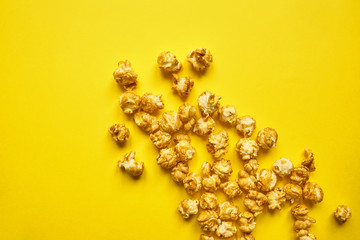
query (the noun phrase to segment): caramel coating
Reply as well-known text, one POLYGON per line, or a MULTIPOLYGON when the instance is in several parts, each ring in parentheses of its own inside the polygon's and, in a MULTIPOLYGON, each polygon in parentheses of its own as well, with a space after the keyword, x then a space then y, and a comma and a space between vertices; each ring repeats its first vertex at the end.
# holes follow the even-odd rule
POLYGON ((245 161, 244 166, 244 170, 251 175, 255 175, 259 167, 259 165, 256 159, 251 159, 247 161, 245 161))
POLYGON ((218 109, 220 105, 220 101, 221 97, 214 94, 214 93, 208 91, 204 91, 198 98, 198 105, 201 115, 204 117, 212 116, 218 109))
POLYGON ((295 202, 297 200, 301 199, 303 194, 302 189, 302 187, 296 184, 289 183, 284 186, 284 190, 286 194, 286 199, 290 201, 291 204, 295 202))
POLYGON ((137 84, 137 77, 138 75, 132 70, 130 61, 126 60, 124 61, 120 61, 118 64, 118 68, 113 72, 113 76, 117 83, 121 86, 126 90, 133 90, 136 88, 137 84))
POLYGON ((157 61, 159 66, 159 68, 163 71, 169 73, 174 73, 180 71, 182 67, 182 64, 177 60, 175 55, 168 51, 166 51, 159 54, 157 61))
POLYGON ((119 100, 120 106, 125 114, 132 114, 136 112, 139 108, 140 101, 141 97, 135 93, 130 91, 127 91, 120 95, 119 100))
POLYGON ((262 169, 260 172, 256 173, 257 185, 257 186, 259 190, 267 192, 273 190, 276 184, 277 180, 275 173, 271 170, 266 169, 262 169))
POLYGON ((189 131, 192 130, 196 122, 196 108, 189 104, 185 103, 179 107, 178 112, 180 119, 181 120, 183 124, 183 128, 185 131, 189 131))
POLYGON ((162 96, 161 94, 157 95, 155 95, 151 93, 146 93, 141 97, 140 106, 140 110, 151 114, 159 110, 164 108, 164 104, 162 100, 162 96))
POLYGON ((123 124, 115 124, 111 126, 110 125, 109 131, 112 136, 113 139, 118 143, 122 143, 128 140, 130 133, 129 129, 123 124))
POLYGON ((239 228, 242 232, 246 233, 250 233, 254 230, 256 226, 255 217, 251 212, 246 211, 239 214, 239 228))
POLYGON ((150 134, 150 138, 153 143, 156 147, 160 149, 168 147, 171 142, 171 136, 170 134, 160 130, 157 131, 157 132, 150 134))
POLYGON ((233 199, 239 197, 242 193, 242 192, 237 182, 228 180, 220 185, 220 186, 225 194, 226 196, 227 194, 228 198, 233 199))
POLYGON ((218 227, 220 223, 220 221, 218 218, 218 214, 213 210, 205 210, 201 211, 197 219, 201 229, 205 231, 215 232, 218 227))
POLYGON ((224 180, 228 180, 232 172, 232 169, 230 160, 222 159, 218 160, 216 160, 213 165, 213 167, 212 169, 215 174, 219 176, 220 179, 224 181, 224 180))
POLYGON ((123 168, 125 171, 131 175, 136 177, 139 176, 143 173, 144 167, 144 163, 135 161, 135 153, 133 150, 122 157, 118 162, 118 166, 119 168, 123 168))
POLYGON ((180 183, 178 182, 183 182, 183 181, 189 172, 189 168, 188 164, 183 162, 179 162, 176 166, 172 168, 171 172, 171 176, 174 181, 180 183))
POLYGON ((291 174, 293 169, 293 164, 289 159, 285 158, 282 158, 278 160, 273 164, 273 169, 276 174, 281 177, 283 177, 287 176, 291 174))
POLYGON ((312 182, 307 182, 304 187, 303 190, 303 195, 304 199, 311 201, 313 203, 318 203, 322 201, 324 196, 322 188, 317 184, 312 182))
POLYGON ((195 148, 191 146, 189 141, 183 140, 181 141, 175 145, 175 150, 178 154, 180 162, 181 161, 182 161, 186 162, 192 159, 194 154, 195 154, 195 148))
POLYGON ((160 150, 158 155, 157 158, 157 164, 166 169, 170 169, 176 166, 178 162, 179 161, 178 156, 174 148, 165 148, 160 150))
POLYGON ((183 78, 178 77, 178 75, 174 74, 173 75, 174 79, 173 83, 172 90, 176 91, 179 96, 182 97, 187 97, 193 89, 194 83, 193 79, 189 76, 187 76, 183 78))
POLYGON ((251 175, 249 175, 246 171, 242 170, 238 172, 238 183, 241 189, 246 190, 244 191, 256 190, 256 180, 255 176, 251 175))
POLYGON ((233 203, 229 201, 225 201, 219 205, 219 218, 222 220, 236 220, 238 219, 239 211, 238 207, 233 204, 233 203))
POLYGON ((205 209, 215 210, 218 206, 218 200, 215 194, 213 193, 206 192, 202 194, 200 200, 200 206, 201 208, 207 210, 205 209))
POLYGON ((177 134, 173 137, 173 141, 176 145, 177 144, 181 141, 188 141, 190 144, 191 140, 190 136, 186 134, 179 133, 177 134))
POLYGON ((347 206, 343 205, 339 205, 336 209, 334 213, 334 215, 338 221, 343 223, 347 221, 351 216, 351 209, 347 206))
POLYGON ((224 130, 220 132, 215 134, 213 132, 208 138, 207 149, 209 153, 213 155, 215 158, 219 158, 226 154, 227 152, 227 150, 226 149, 229 144, 228 143, 229 137, 226 131, 224 131, 224 130))
POLYGON ((308 181, 309 177, 309 173, 307 168, 301 165, 299 166, 297 166, 294 168, 290 177, 290 182, 302 186, 308 181))
POLYGON ((210 51, 204 48, 198 48, 194 50, 192 50, 190 51, 187 56, 187 60, 192 66, 196 71, 203 71, 208 68, 210 64, 213 60, 212 53, 211 55, 210 51))
POLYGON ((236 146, 236 150, 239 154, 242 160, 244 161, 252 159, 255 159, 258 155, 259 147, 256 141, 246 138, 242 138, 237 142, 236 146))
POLYGON ((191 218, 190 217, 191 215, 195 215, 198 213, 198 209, 199 201, 197 200, 186 199, 182 201, 181 201, 179 205, 178 206, 178 210, 183 217, 185 219, 191 218))
POLYGON ((302 165, 309 169, 310 173, 311 172, 315 171, 316 167, 315 169, 314 160, 314 154, 311 149, 307 148, 304 151, 304 159, 302 163, 302 165))
POLYGON ((180 120, 178 113, 177 113, 173 111, 168 111, 163 113, 159 121, 160 128, 164 131, 170 133, 174 133, 178 131, 179 131, 182 126, 182 122, 180 120))
POLYGON ((200 235, 200 240, 215 240, 215 238, 209 235, 203 234, 200 235))
POLYGON ((254 238, 252 234, 245 234, 238 239, 239 240, 255 240, 255 236, 254 238))
POLYGON ((260 147, 261 147, 265 149, 275 148, 278 139, 278 135, 275 129, 267 127, 268 128, 264 128, 259 131, 257 137, 257 141, 260 147))
POLYGON ((224 238, 228 238, 232 237, 237 233, 237 229, 234 223, 235 222, 227 221, 221 221, 221 222, 216 231, 216 235, 219 237, 224 238))
POLYGON ((280 188, 276 188, 276 189, 267 193, 268 204, 268 208, 271 210, 279 209, 280 210, 282 206, 286 201, 286 194, 284 190, 280 188))
POLYGON ((135 124, 139 127, 144 131, 148 133, 152 133, 157 131, 159 129, 159 125, 158 121, 156 117, 145 112, 137 112, 134 116, 134 120, 135 124))
POLYGON ((205 117, 203 117, 198 119, 193 129, 193 132, 197 134, 197 135, 204 136, 209 134, 212 133, 215 128, 215 121, 210 117, 203 118, 205 117))
POLYGON ((193 172, 189 173, 188 174, 183 181, 185 190, 188 194, 192 195, 197 192, 201 190, 202 184, 201 185, 202 180, 201 176, 197 173, 193 172))
POLYGON ((256 123, 255 119, 250 116, 242 116, 244 117, 237 118, 236 121, 236 129, 242 136, 246 138, 251 137, 256 127, 256 123))
POLYGON ((254 214, 255 217, 262 213, 264 207, 267 202, 267 196, 262 193, 257 191, 251 190, 250 190, 248 194, 246 196, 244 200, 244 204, 247 209, 254 214))
POLYGON ((228 105, 219 108, 218 113, 219 121, 225 124, 230 126, 234 126, 236 124, 237 112, 234 106, 230 106, 228 105))

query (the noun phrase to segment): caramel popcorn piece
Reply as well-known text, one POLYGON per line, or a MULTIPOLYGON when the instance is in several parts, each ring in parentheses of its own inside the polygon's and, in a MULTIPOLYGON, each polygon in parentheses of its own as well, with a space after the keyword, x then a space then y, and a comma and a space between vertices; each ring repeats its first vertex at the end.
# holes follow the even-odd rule
POLYGON ((113 139, 118 143, 122 143, 126 141, 129 137, 130 133, 128 128, 126 128, 124 124, 115 124, 111 126, 110 125, 109 131, 112 136, 113 139))
POLYGON ((119 168, 123 168, 125 171, 131 175, 136 177, 141 175, 143 173, 144 167, 144 163, 135 161, 135 152, 133 151, 131 151, 121 158, 118 162, 118 166, 119 168))
POLYGON ((308 239, 305 237, 310 235, 309 234, 308 229, 311 227, 312 223, 316 223, 315 219, 312 218, 308 216, 307 215, 309 211, 307 207, 306 206, 302 204, 298 204, 298 205, 292 208, 291 211, 291 212, 293 216, 296 220, 294 223, 294 229, 297 234, 298 238, 300 239, 299 237, 303 237, 302 239, 308 239))
POLYGON ((157 61, 159 66, 159 68, 163 71, 169 73, 173 73, 177 72, 181 70, 182 64, 177 60, 175 55, 168 51, 166 51, 159 54, 157 61))
POLYGON ((234 126, 236 123, 237 114, 236 110, 234 106, 231 106, 227 105, 227 106, 220 107, 218 111, 219 121, 230 126, 234 126))
POLYGON ((170 134, 160 130, 159 130, 155 133, 150 134, 150 138, 153 143, 156 147, 160 149, 168 147, 171 142, 171 136, 170 134))
POLYGON ((246 138, 241 138, 236 145, 236 150, 239 154, 242 160, 244 161, 256 158, 258 154, 259 148, 258 144, 254 140, 246 138))
POLYGON ((310 172, 311 172, 315 171, 316 167, 315 169, 314 160, 314 155, 311 149, 306 148, 304 151, 304 161, 303 159, 302 165, 308 168, 310 172))
POLYGON ((304 199, 311 201, 313 203, 318 203, 322 201, 324 196, 322 188, 317 184, 316 183, 308 182, 307 182, 304 187, 303 190, 303 195, 304 199))
POLYGON ((300 165, 301 166, 297 166, 294 168, 290 177, 290 182, 302 186, 308 181, 309 177, 309 173, 307 168, 300 165))
POLYGON ((234 223, 230 221, 222 221, 218 227, 216 231, 216 235, 219 237, 224 238, 228 238, 232 237, 237 233, 237 229, 234 223))
POLYGON ((211 175, 212 171, 212 167, 210 163, 205 161, 206 162, 203 162, 201 169, 201 173, 203 177, 209 177, 211 175))
POLYGON ((276 174, 281 177, 284 177, 290 175, 293 169, 293 164, 289 159, 285 158, 282 158, 278 160, 273 164, 273 169, 276 174))
POLYGON ((246 161, 245 160, 244 166, 244 170, 251 175, 255 175, 259 167, 259 165, 256 159, 251 159, 246 161))
POLYGON ((130 61, 126 60, 124 61, 120 61, 118 64, 118 68, 114 71, 113 75, 116 82, 126 90, 132 90, 136 88, 137 84, 137 74, 132 70, 130 61))
POLYGON ((206 192, 202 194, 200 200, 200 206, 201 208, 206 210, 207 209, 214 210, 216 209, 218 205, 218 201, 216 195, 213 193, 206 192))
POLYGON ((185 140, 183 141, 188 141, 190 144, 191 140, 191 139, 189 135, 180 133, 178 134, 176 134, 173 138, 173 142, 176 144, 180 143, 178 142, 185 140))
POLYGON ((194 172, 190 173, 189 173, 183 181, 185 190, 188 194, 192 195, 200 190, 202 186, 201 184, 202 180, 201 176, 197 173, 194 172))
POLYGON ((178 206, 178 210, 183 217, 183 218, 187 219, 190 218, 191 215, 195 215, 198 213, 198 209, 199 201, 197 200, 186 199, 182 201, 181 201, 179 205, 178 206))
POLYGON ((221 97, 214 94, 214 93, 208 91, 204 91, 198 98, 198 106, 202 116, 205 117, 207 117, 213 115, 218 109, 220 105, 219 99, 220 101, 221 97))
POLYGON ((339 205, 336 209, 334 213, 335 216, 337 220, 343 223, 347 221, 351 216, 351 209, 347 206, 343 205, 339 205))
POLYGON ((191 146, 189 141, 184 140, 182 141, 181 141, 175 145, 175 150, 178 154, 180 162, 181 161, 182 161, 186 162, 192 159, 195 152, 195 148, 191 146))
POLYGON ((315 235, 314 235, 310 233, 306 230, 302 230, 304 231, 299 231, 297 235, 298 239, 299 240, 316 240, 316 239, 315 235))
POLYGON ((181 97, 187 97, 190 93, 193 88, 194 83, 193 79, 189 76, 184 77, 186 78, 181 78, 177 76, 179 75, 173 74, 174 80, 172 89, 177 92, 177 94, 181 97))
POLYGON ((178 131, 179 131, 182 126, 182 122, 180 120, 178 113, 177 113, 173 111, 169 111, 163 113, 159 121, 160 128, 164 131, 170 133, 174 133, 178 131))
POLYGON ((183 182, 183 181, 189 172, 189 168, 188 164, 183 162, 179 162, 176 166, 172 168, 171 172, 171 176, 174 181, 180 183, 178 182, 183 182))
POLYGON ((218 214, 213 210, 205 210, 201 211, 197 219, 201 229, 205 231, 215 232, 218 227, 220 223, 220 221, 218 218, 218 214))
POLYGON ((307 215, 309 212, 308 208, 303 204, 299 204, 297 205, 292 208, 291 209, 291 213, 294 217, 296 219, 302 219, 307 218, 307 215))
POLYGON ((196 122, 196 108, 189 104, 185 103, 179 107, 178 112, 181 122, 182 120, 184 130, 187 131, 188 131, 192 130, 196 122))
POLYGON ((214 174, 211 175, 207 177, 204 177, 202 183, 204 190, 210 192, 214 192, 218 189, 221 182, 221 181, 218 175, 214 174))
POLYGON ((161 98, 162 98, 162 96, 161 94, 157 95, 155 95, 151 93, 146 93, 141 97, 140 106, 140 110, 151 114, 155 112, 160 109, 162 109, 164 108, 164 104, 161 98))
POLYGON ((256 190, 256 180, 255 176, 251 175, 249 175, 246 171, 242 170, 238 172, 238 183, 241 189, 246 190, 244 191, 256 190))
POLYGON ((250 233, 254 230, 256 226, 255 217, 251 212, 246 211, 239 214, 239 228, 242 232, 246 233, 250 233))
POLYGON ((215 238, 209 235, 201 234, 200 236, 200 240, 215 240, 215 238))
POLYGON ((305 218, 297 220, 296 220, 294 224, 294 228, 295 232, 298 232, 302 230, 306 230, 306 231, 311 227, 312 223, 315 223, 316 222, 315 219, 314 219, 310 217, 305 217, 305 218))
POLYGON ((159 125, 158 121, 156 117, 145 112, 137 112, 134 116, 134 120, 135 124, 139 127, 144 131, 148 133, 152 133, 158 130, 159 129, 159 125))
POLYGON ((286 201, 286 194, 284 190, 280 188, 276 188, 275 190, 268 192, 266 196, 268 200, 268 208, 271 210, 279 209, 280 210, 282 206, 286 201))
POLYGON ((210 64, 213 60, 210 51, 204 48, 197 48, 197 49, 190 51, 187 56, 187 60, 192 66, 196 71, 204 71, 210 64))
POLYGON ((157 158, 157 164, 166 169, 170 169, 177 165, 178 161, 178 156, 174 148, 165 148, 160 150, 158 155, 157 158))
POLYGON ((216 160, 213 165, 213 167, 212 169, 215 174, 218 175, 221 180, 227 180, 230 176, 232 172, 231 164, 230 160, 222 159, 218 160, 216 160))
POLYGON ((238 207, 233 204, 232 202, 226 201, 219 205, 219 218, 222 220, 236 220, 238 219, 239 211, 238 207))
POLYGON ((223 156, 223 155, 227 153, 226 147, 230 144, 228 144, 229 137, 226 131, 222 131, 216 134, 212 133, 208 138, 207 148, 208 152, 214 156, 215 158, 219 158, 223 156))
POLYGON ((204 136, 209 134, 212 133, 215 128, 215 121, 210 117, 202 118, 204 117, 200 118, 199 118, 195 125, 193 129, 193 132, 197 134, 197 135, 204 136))
POLYGON ((256 177, 257 181, 256 183, 259 190, 267 192, 270 191, 275 187, 277 180, 275 173, 271 170, 266 169, 262 169, 260 172, 256 173, 256 177))
POLYGON ((257 141, 260 147, 264 148, 265 149, 275 148, 277 142, 278 136, 277 131, 276 133, 275 129, 267 127, 268 128, 264 128, 259 131, 257 137, 257 141))
POLYGON ((293 184, 289 183, 284 186, 284 190, 286 194, 286 199, 290 201, 291 204, 295 203, 293 202, 295 201, 302 198, 303 193, 302 192, 302 187, 296 184, 293 184))
POLYGON ((237 118, 236 121, 236 130, 245 138, 251 137, 256 127, 256 122, 253 117, 248 116, 244 116, 240 118, 237 118))
POLYGON ((255 240, 255 239, 252 234, 245 234, 238 239, 239 240, 255 240))
POLYGON ((244 204, 247 209, 254 214, 255 217, 262 213, 264 207, 267 202, 267 196, 262 193, 257 191, 251 190, 250 190, 248 194, 246 196, 244 200, 244 204))
POLYGON ((139 109, 140 99, 141 99, 140 96, 135 93, 130 91, 126 91, 126 92, 122 94, 119 98, 119 100, 120 106, 125 114, 132 114, 138 110, 139 109))
POLYGON ((229 181, 222 183, 220 186, 225 194, 226 195, 231 199, 239 197, 242 193, 239 186, 237 182, 233 181, 229 181))

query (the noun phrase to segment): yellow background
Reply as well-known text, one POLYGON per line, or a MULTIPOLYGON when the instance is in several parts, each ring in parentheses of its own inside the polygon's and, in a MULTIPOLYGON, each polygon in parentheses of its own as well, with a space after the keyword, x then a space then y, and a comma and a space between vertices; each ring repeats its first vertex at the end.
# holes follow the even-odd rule
MULTIPOLYGON (((183 188, 175 184, 167 173, 156 164, 156 150, 146 135, 119 109, 118 98, 122 92, 111 76, 119 60, 129 59, 139 76, 138 94, 149 91, 163 96, 167 110, 175 110, 183 102, 171 90, 171 82, 162 75, 156 64, 157 55, 164 50, 171 50, 185 65, 179 75, 191 75, 196 84, 187 101, 195 105, 197 97, 202 91, 209 90, 222 96, 221 103, 235 105, 240 115, 250 114, 257 120, 258 129, 268 126, 275 128, 279 135, 278 146, 267 154, 261 153, 258 159, 262 168, 269 168, 277 158, 287 157, 297 164, 301 162, 303 148, 310 147, 315 152, 317 170, 311 174, 311 180, 321 184, 325 193, 325 200, 312 208, 310 213, 317 221, 310 230, 320 239, 359 239, 360 209, 359 157, 360 133, 360 2, 356 0, 344 0, 292 1, 288 0, 180 1, 4 1, 0 2, 0 118, 0 240, 35 239, 120 239, 129 240, 146 239, 169 240, 198 239, 201 232, 195 219, 184 221, 176 209, 179 202, 187 196, 183 188), (205 47, 211 50, 215 60, 204 76, 196 74, 185 60, 187 52, 197 47, 205 47), (137 159, 145 162, 145 172, 138 181, 116 168, 116 161, 129 150, 135 150, 137 159), (108 127, 115 122, 125 123, 131 132, 130 140, 122 147, 117 146, 109 136, 108 127), (338 204, 347 204, 353 209, 353 217, 344 225, 337 224, 332 214, 338 204)), ((258 239, 295 239, 288 204, 283 210, 259 215, 254 236, 258 239)), ((201 138, 194 136, 193 143, 198 152, 190 164, 192 171, 198 171, 203 161, 212 161, 201 138)), ((227 157, 233 161, 233 180, 242 165, 234 149, 239 136, 233 129, 227 129, 231 139, 227 157)), ((243 198, 234 201, 239 205, 243 198)), ((219 192, 220 200, 226 199, 219 192)), ((217 123, 217 129, 224 128, 217 123)))

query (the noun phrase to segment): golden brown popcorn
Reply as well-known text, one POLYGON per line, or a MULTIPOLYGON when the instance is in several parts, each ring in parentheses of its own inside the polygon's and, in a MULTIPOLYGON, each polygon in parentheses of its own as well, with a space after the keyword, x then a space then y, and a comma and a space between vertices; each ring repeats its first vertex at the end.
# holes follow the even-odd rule
POLYGON ((236 146, 236 150, 239 154, 242 160, 244 161, 256 158, 258 154, 259 148, 258 144, 254 140, 246 138, 242 138, 237 142, 236 146))
POLYGON ((142 162, 136 162, 135 157, 135 152, 133 151, 131 151, 121 158, 118 162, 118 166, 119 168, 123 168, 126 172, 133 176, 139 176, 143 173, 144 167, 144 163, 142 162))
POLYGON ((170 169, 177 165, 178 161, 179 161, 178 156, 174 148, 165 148, 160 150, 158 155, 157 158, 157 164, 166 169, 170 169))
POLYGON ((120 61, 118 64, 118 68, 114 71, 113 75, 116 82, 126 90, 132 90, 136 88, 137 84, 137 74, 132 70, 130 61, 126 60, 124 61, 120 61))
POLYGON ((343 223, 347 221, 351 216, 351 209, 347 206, 343 205, 339 205, 335 211, 334 214, 337 220, 343 223))
POLYGON ((290 182, 293 183, 297 184, 301 186, 302 186, 308 181, 309 177, 309 173, 307 168, 301 165, 299 166, 297 166, 294 168, 290 177, 290 182))
POLYGON ((189 141, 183 140, 181 141, 175 145, 175 150, 178 154, 179 158, 179 161, 183 161, 186 162, 192 159, 195 152, 195 148, 191 146, 189 141))
POLYGON ((221 182, 221 181, 218 175, 214 174, 211 175, 207 177, 203 177, 202 185, 203 185, 204 190, 210 192, 214 192, 218 189, 221 182))
POLYGON ((200 240, 215 240, 215 238, 209 235, 201 234, 200 236, 200 240))
POLYGON ((259 131, 257 137, 257 141, 260 147, 264 148, 265 149, 275 148, 277 142, 278 136, 277 131, 276 133, 275 129, 267 127, 268 128, 264 128, 259 131))
POLYGON ((174 79, 172 89, 177 92, 177 94, 181 97, 187 97, 190 93, 193 88, 194 83, 193 79, 189 76, 184 77, 186 78, 181 78, 177 76, 179 75, 173 74, 174 79))
POLYGON ((171 176, 174 181, 177 182, 183 182, 183 181, 189 172, 189 168, 188 164, 183 162, 179 162, 176 166, 172 168, 171 172, 171 176))
POLYGON ((219 205, 219 218, 222 220, 236 220, 238 219, 239 211, 238 207, 231 202, 229 201, 225 201, 219 205))
POLYGON ((203 162, 201 169, 201 173, 202 177, 209 177, 211 175, 212 171, 212 167, 210 163, 205 161, 206 162, 203 162))
POLYGON ((247 209, 254 214, 255 217, 262 213, 264 207, 267 202, 267 198, 263 193, 256 191, 252 190, 251 189, 247 195, 246 195, 244 200, 244 204, 247 209))
POLYGON ((201 211, 197 219, 201 229, 205 231, 215 232, 218 227, 220 223, 220 221, 218 218, 218 214, 213 210, 205 210, 201 211))
POLYGON ((141 97, 135 93, 130 91, 126 91, 126 92, 121 95, 120 94, 119 100, 120 106, 126 115, 127 114, 132 114, 138 110, 139 108, 140 101, 141 97))
POLYGON ((193 172, 189 173, 188 174, 183 181, 185 190, 186 190, 188 194, 192 195, 197 192, 200 191, 202 185, 201 184, 202 180, 201 176, 197 173, 193 172))
MULTIPOLYGON (((291 209, 291 212, 293 216, 296 220, 294 224, 294 228, 295 232, 297 232, 298 237, 300 236, 304 236, 308 235, 308 230, 311 226, 313 222, 314 223, 316 222, 315 219, 312 218, 308 216, 307 215, 309 211, 307 207, 303 204, 299 204, 297 205, 291 209)), ((302 238, 305 239, 307 238, 302 238)))
POLYGON ((246 171, 242 170, 238 172, 238 183, 241 189, 246 190, 244 191, 256 190, 256 180, 255 176, 251 175, 249 175, 246 171))
POLYGON ((155 133, 150 134, 150 138, 153 143, 157 148, 161 149, 167 147, 171 142, 171 136, 170 134, 160 130, 159 130, 155 133))
POLYGON ((220 108, 219 107, 218 114, 220 123, 221 122, 228 125, 233 126, 236 124, 236 120, 237 114, 236 110, 234 106, 232 106, 226 105, 228 106, 224 106, 220 108))
POLYGON ((161 98, 162 98, 162 96, 161 94, 157 95, 155 95, 151 93, 146 93, 141 97, 140 106, 140 110, 151 114, 155 112, 160 109, 162 109, 164 108, 164 104, 161 98))
POLYGON ((145 112, 137 112, 134 116, 134 120, 135 124, 143 130, 148 133, 152 133, 157 131, 159 129, 159 125, 158 121, 156 117, 145 112))
POLYGON ((294 228, 295 232, 298 232, 302 230, 307 230, 311 227, 312 223, 315 223, 316 222, 315 219, 312 218, 307 216, 308 217, 306 217, 302 219, 296 220, 294 224, 294 228))
POLYGON ((224 181, 227 180, 230 176, 232 172, 232 169, 230 160, 222 159, 218 160, 216 160, 213 165, 213 167, 212 169, 215 174, 218 175, 220 179, 224 181))
POLYGON ((298 240, 316 240, 316 239, 315 235, 314 235, 310 233, 306 230, 300 230, 297 234, 297 236, 298 240))
POLYGON ((246 212, 241 212, 239 215, 239 228, 242 232, 246 233, 250 233, 255 230, 256 225, 255 218, 253 214, 251 212, 245 211, 246 212))
POLYGON ((219 237, 224 238, 228 238, 232 237, 237 233, 237 229, 234 223, 235 222, 227 221, 221 221, 221 222, 216 231, 216 235, 219 237))
POLYGON ((203 117, 198 119, 193 129, 193 132, 197 134, 197 135, 204 136, 209 134, 212 133, 215 127, 215 121, 210 117, 203 118, 203 117))
POLYGON ((280 188, 276 188, 276 189, 267 193, 268 204, 268 208, 271 210, 279 209, 280 210, 282 206, 286 201, 286 194, 284 190, 280 188))
POLYGON ((304 187, 303 190, 303 195, 304 199, 311 201, 313 203, 318 203, 322 201, 324 196, 322 188, 317 184, 316 183, 308 182, 307 182, 304 187))
POLYGON ((257 181, 256 183, 259 190, 267 192, 272 190, 275 187, 277 180, 275 173, 271 170, 266 169, 262 169, 261 171, 256 173, 256 177, 257 181))
POLYGON ((304 151, 304 161, 303 159, 302 165, 308 168, 310 172, 311 172, 315 171, 316 167, 315 169, 314 160, 314 155, 311 149, 306 148, 304 151))
POLYGON ((216 195, 213 193, 206 192, 202 194, 200 200, 200 207, 203 209, 210 209, 214 210, 216 209, 218 205, 218 201, 216 195))
POLYGON ((129 137, 130 133, 128 128, 126 128, 124 124, 115 124, 111 126, 110 125, 109 131, 112 136, 113 139, 118 143, 122 143, 126 141, 129 137))
POLYGON ((244 166, 244 170, 251 175, 255 175, 259 167, 259 165, 256 159, 251 159, 246 161, 245 160, 244 166))
POLYGON ((229 137, 226 131, 222 131, 216 134, 212 133, 208 138, 207 148, 208 152, 214 156, 215 158, 219 158, 223 156, 223 155, 227 153, 226 147, 230 144, 228 144, 229 137))
POLYGON ((289 183, 284 186, 284 190, 286 194, 286 199, 289 200, 291 204, 295 201, 302 198, 302 187, 296 184, 289 183))
POLYGON ((159 121, 160 128, 164 131, 170 133, 174 133, 178 131, 179 131, 182 126, 182 122, 180 120, 178 113, 177 113, 173 111, 168 111, 163 113, 159 121))
POLYGON ((290 175, 293 169, 293 164, 289 159, 285 158, 282 158, 278 160, 273 164, 274 173, 275 172, 278 176, 283 177, 290 175))
POLYGON ((236 123, 236 128, 238 132, 246 138, 251 137, 256 127, 256 122, 253 117, 248 116, 244 116, 240 118, 237 118, 236 123))
POLYGON ((210 64, 213 61, 211 52, 210 51, 204 48, 198 48, 194 50, 192 50, 190 51, 187 56, 187 60, 192 66, 196 71, 202 71, 206 69, 210 64))
POLYGON ((195 215, 198 213, 198 209, 199 201, 197 200, 186 199, 182 201, 181 201, 179 205, 178 206, 178 210, 183 217, 183 218, 187 219, 190 218, 191 215, 195 215))
POLYGON ((299 204, 297 205, 292 208, 291 209, 291 213, 294 217, 296 219, 303 219, 307 218, 307 215, 309 212, 308 208, 303 204, 299 204))
POLYGON ((190 144, 191 140, 190 136, 186 134, 179 133, 177 134, 173 137, 173 141, 176 145, 177 144, 181 141, 188 141, 190 144))
POLYGON ((237 239, 238 240, 255 240, 255 239, 252 234, 244 234, 244 235, 237 239))
POLYGON ((182 120, 184 130, 187 131, 188 131, 192 130, 196 122, 196 108, 189 104, 185 103, 179 107, 178 112, 181 122, 182 120))
POLYGON ((202 116, 205 117, 207 117, 213 115, 218 109, 220 105, 219 99, 220 101, 221 97, 214 94, 214 93, 208 91, 204 91, 198 98, 198 106, 202 116))
POLYGON ((159 68, 165 72, 169 73, 173 73, 177 72, 181 70, 182 64, 177 60, 175 55, 168 51, 167 51, 160 53, 157 60, 159 67, 159 68))
POLYGON ((239 197, 242 193, 239 186, 237 182, 228 180, 230 181, 228 181, 223 183, 220 186, 225 194, 226 195, 231 199, 239 197))

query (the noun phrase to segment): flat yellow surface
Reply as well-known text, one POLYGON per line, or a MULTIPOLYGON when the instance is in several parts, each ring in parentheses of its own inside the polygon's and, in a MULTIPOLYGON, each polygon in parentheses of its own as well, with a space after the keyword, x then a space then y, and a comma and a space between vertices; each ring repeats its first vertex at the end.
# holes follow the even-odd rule
MULTIPOLYGON (((281 157, 290 158, 296 165, 301 162, 303 148, 310 147, 315 152, 317 170, 311 174, 311 180, 320 184, 325 192, 325 200, 312 208, 310 213, 317 221, 310 230, 320 239, 360 239, 360 184, 359 180, 360 162, 359 156, 360 134, 360 2, 356 0, 344 0, 292 1, 288 0, 180 1, 15 1, 5 0, 0 3, 0 211, 0 240, 107 239, 137 240, 142 239, 172 240, 198 239, 201 232, 195 219, 184 221, 176 209, 179 202, 188 196, 182 187, 174 183, 168 173, 155 164, 157 151, 147 136, 119 109, 118 98, 122 91, 113 79, 112 73, 120 60, 129 59, 139 76, 138 93, 152 92, 163 95, 166 110, 176 110, 182 101, 171 89, 171 81, 165 78, 156 65, 157 55, 164 50, 171 50, 185 65, 179 75, 191 75, 195 81, 195 86, 187 101, 195 105, 198 95, 207 89, 222 96, 221 103, 235 105, 240 115, 251 114, 257 121, 258 129, 269 126, 275 128, 279 135, 278 147, 267 153, 261 153, 258 160, 262 168, 270 168, 273 162, 281 157), (188 51, 201 46, 210 49, 215 61, 204 75, 197 75, 185 60, 188 51), (138 160, 145 162, 145 170, 140 179, 135 180, 117 168, 116 161, 129 150, 136 150, 138 160), (116 122, 125 123, 131 133, 129 141, 122 147, 116 145, 109 135, 107 127, 116 122), (338 225, 332 214, 338 204, 347 204, 353 209, 353 217, 344 225, 338 225)), ((258 217, 254 236, 258 239, 295 239, 288 204, 282 211, 268 212, 258 217)), ((198 172, 203 161, 212 161, 201 138, 194 136, 192 140, 197 152, 190 164, 191 170, 198 172)), ((235 143, 240 137, 235 130, 226 128, 230 136, 229 153, 225 156, 232 161, 235 178, 242 165, 235 151, 235 143)), ((243 209, 242 198, 234 201, 243 209)), ((220 123, 216 125, 218 130, 223 128, 220 123)), ((226 198, 219 192, 221 201, 226 198)))

